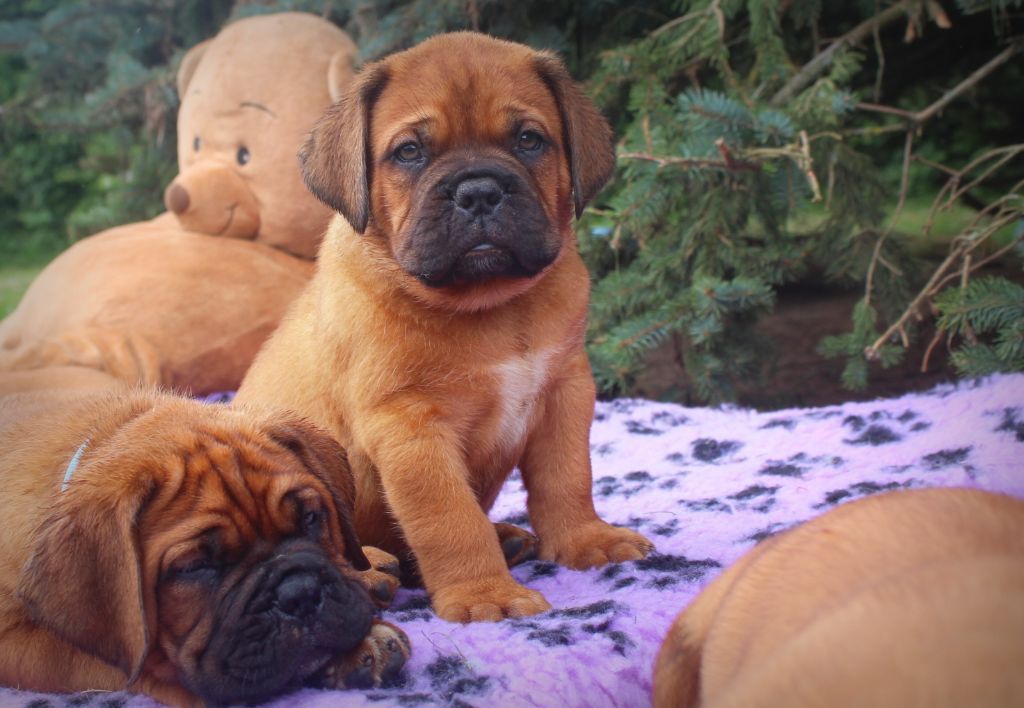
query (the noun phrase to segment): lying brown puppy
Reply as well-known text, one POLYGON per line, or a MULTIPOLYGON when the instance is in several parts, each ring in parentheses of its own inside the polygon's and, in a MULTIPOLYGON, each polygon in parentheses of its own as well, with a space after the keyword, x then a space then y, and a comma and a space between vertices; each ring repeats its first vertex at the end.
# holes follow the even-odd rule
POLYGON ((370 566, 368 554, 381 569, 396 559, 374 549, 360 549, 349 518, 353 489, 343 452, 331 438, 292 417, 261 418, 255 414, 117 386, 113 391, 88 394, 51 391, 0 397, 0 518, 4 519, 0 554, 0 685, 43 691, 120 690, 140 691, 172 705, 255 701, 311 681, 330 686, 378 681, 399 669, 409 651, 402 631, 374 619, 375 605, 389 601, 398 579, 370 566))
POLYGON ((0 372, 35 370, 63 365, 93 368, 129 384, 141 383, 199 394, 235 389, 261 346, 276 326, 293 299, 303 290, 313 266, 265 245, 186 232, 176 225, 174 217, 166 214, 151 221, 116 228, 79 241, 48 264, 27 290, 16 309, 0 323, 0 372))
POLYGON ((652 546, 643 536, 599 520, 592 502, 588 439, 596 392, 583 346, 590 279, 575 245, 571 222, 611 175, 615 159, 608 125, 553 56, 474 33, 442 35, 364 69, 347 95, 320 120, 300 154, 310 189, 349 220, 335 219, 321 248, 317 274, 245 378, 237 399, 294 409, 330 430, 347 450, 357 482, 356 529, 367 542, 403 556, 411 548, 438 615, 458 622, 534 614, 550 607, 541 595, 516 583, 508 572, 497 533, 486 515, 508 473, 518 464, 529 494, 528 515, 540 539, 539 555, 577 569, 643 557, 652 546))
POLYGON ((687 706, 943 707, 1024 706, 1024 501, 984 492, 961 489, 932 489, 884 494, 847 504, 756 547, 707 587, 676 620, 657 658, 654 693, 654 707, 687 706))
POLYGON ((66 391, 98 391, 129 387, 103 371, 83 366, 54 366, 49 367, 19 371, 0 372, 0 397, 18 393, 25 393, 49 389, 58 389, 66 391))

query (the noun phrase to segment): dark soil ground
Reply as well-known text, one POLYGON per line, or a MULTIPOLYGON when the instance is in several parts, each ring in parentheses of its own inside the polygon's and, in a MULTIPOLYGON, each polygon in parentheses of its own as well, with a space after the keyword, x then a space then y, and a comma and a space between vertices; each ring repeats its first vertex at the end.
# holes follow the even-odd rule
MULTIPOLYGON (((861 293, 793 288, 780 293, 774 311, 758 323, 758 330, 772 338, 779 350, 777 361, 766 366, 763 382, 740 387, 738 404, 763 410, 837 404, 854 400, 868 400, 928 389, 941 382, 955 380, 955 374, 942 343, 932 353, 927 373, 920 370, 927 341, 918 343, 905 354, 901 364, 886 370, 876 365, 871 368, 868 387, 857 392, 841 387, 840 374, 844 365, 841 360, 827 360, 815 351, 822 337, 847 332, 851 326, 851 312, 861 293)), ((636 395, 654 399, 681 398, 678 394, 683 378, 671 344, 652 353, 645 372, 639 377, 636 395)), ((691 405, 700 403, 683 389, 682 401, 691 405)))

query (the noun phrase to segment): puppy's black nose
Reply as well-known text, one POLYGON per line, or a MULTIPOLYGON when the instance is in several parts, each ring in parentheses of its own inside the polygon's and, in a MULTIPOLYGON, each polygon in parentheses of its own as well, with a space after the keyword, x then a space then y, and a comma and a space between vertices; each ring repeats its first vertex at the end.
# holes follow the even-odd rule
POLYGON ((496 208, 504 200, 504 192, 496 179, 492 177, 485 176, 466 179, 458 184, 453 197, 456 207, 474 216, 484 216, 492 214, 496 208))
POLYGON ((276 604, 280 611, 290 616, 301 619, 306 618, 319 611, 322 603, 321 581, 315 574, 308 572, 298 572, 287 576, 278 586, 276 590, 276 604))

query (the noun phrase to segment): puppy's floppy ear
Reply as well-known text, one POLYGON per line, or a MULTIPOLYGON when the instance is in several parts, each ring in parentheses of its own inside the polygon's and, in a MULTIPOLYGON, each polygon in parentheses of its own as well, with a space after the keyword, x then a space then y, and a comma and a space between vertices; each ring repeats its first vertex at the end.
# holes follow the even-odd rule
POLYGON ((360 72, 339 100, 331 106, 315 125, 298 154, 300 167, 306 186, 320 200, 343 215, 359 234, 366 230, 370 214, 369 187, 371 176, 370 116, 373 104, 387 82, 388 74, 386 66, 379 63, 369 65, 360 72))
POLYGON ((537 71, 552 93, 559 108, 563 127, 563 140, 570 166, 576 217, 580 216, 584 208, 609 180, 615 169, 615 155, 612 132, 607 122, 592 102, 574 81, 560 60, 550 53, 540 53, 535 59, 537 71))
POLYGON ((271 439, 297 456, 307 470, 323 483, 331 495, 345 548, 344 555, 356 570, 366 570, 370 568, 370 563, 363 552, 352 522, 355 499, 355 486, 353 476, 345 450, 327 433, 308 421, 298 418, 289 418, 270 427, 268 432, 271 439))
POLYGON ((136 519, 153 486, 151 478, 133 480, 133 487, 127 490, 104 479, 105 474, 90 479, 89 468, 84 464, 66 491, 59 494, 50 512, 37 531, 36 544, 19 580, 17 595, 28 607, 35 621, 72 645, 121 669, 128 676, 127 686, 137 678, 148 651, 149 640, 143 596, 140 551, 135 531, 136 519))

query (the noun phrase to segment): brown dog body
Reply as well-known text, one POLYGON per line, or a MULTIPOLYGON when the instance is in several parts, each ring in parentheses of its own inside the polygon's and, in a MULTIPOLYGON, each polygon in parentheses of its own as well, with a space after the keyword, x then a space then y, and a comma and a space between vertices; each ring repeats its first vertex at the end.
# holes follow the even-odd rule
POLYGON ((610 526, 597 518, 592 501, 588 436, 596 393, 583 346, 590 279, 575 246, 570 220, 606 181, 614 161, 607 125, 554 58, 518 45, 468 33, 441 36, 363 70, 351 92, 318 125, 301 155, 310 189, 349 219, 335 219, 321 247, 316 277, 254 363, 239 392, 239 400, 295 409, 331 431, 349 454, 357 482, 356 527, 366 541, 402 555, 411 548, 438 615, 458 622, 532 614, 549 607, 540 594, 518 585, 509 575, 494 528, 485 516, 507 475, 518 464, 528 491, 530 520, 540 539, 540 556, 579 568, 642 557, 651 545, 635 532, 610 526))
POLYGON ((657 708, 681 706, 881 706, 890 707, 1024 706, 1024 500, 966 489, 933 489, 885 494, 850 503, 757 546, 708 586, 676 620, 659 654, 655 673, 654 704, 657 708))
POLYGON ((93 368, 129 384, 144 383, 200 394, 236 388, 258 350, 307 281, 313 265, 262 244, 223 239, 182 231, 167 214, 151 221, 118 228, 81 240, 55 259, 32 284, 13 313, 0 323, 0 372, 38 370, 62 365, 93 368))
MULTIPOLYGON (((127 388, 115 383, 109 391, 84 393, 51 390, 0 397, 0 516, 5 520, 0 545, 0 685, 43 691, 120 690, 128 687, 174 705, 258 700, 314 679, 342 686, 356 670, 393 663, 383 648, 398 638, 403 656, 408 650, 400 631, 372 619, 376 605, 366 587, 377 589, 386 576, 370 567, 349 522, 352 487, 343 452, 331 438, 293 417, 273 417, 127 388)), ((376 563, 387 562, 386 554, 370 552, 376 563)))

